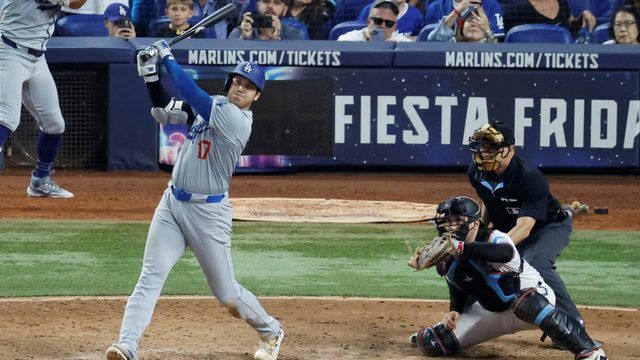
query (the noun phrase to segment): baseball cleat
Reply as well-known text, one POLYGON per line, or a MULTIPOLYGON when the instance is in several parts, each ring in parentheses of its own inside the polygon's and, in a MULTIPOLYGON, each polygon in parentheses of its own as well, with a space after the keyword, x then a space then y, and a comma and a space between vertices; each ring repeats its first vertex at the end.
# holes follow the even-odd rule
POLYGON ((27 193, 29 197, 40 197, 63 198, 70 198, 74 196, 72 193, 64 189, 57 184, 52 180, 50 176, 42 178, 38 178, 32 175, 30 184, 27 189, 27 193))
POLYGON ((254 355, 254 359, 259 360, 276 360, 278 356, 279 352, 284 336, 284 330, 281 328, 279 334, 275 337, 271 339, 261 339, 260 343, 259 348, 254 355))
POLYGON ((414 334, 410 335, 409 340, 412 346, 414 347, 418 347, 418 333, 412 333, 414 334))
POLYGON ((599 348, 587 354, 580 354, 576 355, 575 359, 578 360, 608 360, 608 359, 605 353, 602 348, 599 348))
POLYGON ((137 356, 129 350, 124 346, 120 344, 113 344, 106 350, 106 356, 107 360, 137 360, 137 356))

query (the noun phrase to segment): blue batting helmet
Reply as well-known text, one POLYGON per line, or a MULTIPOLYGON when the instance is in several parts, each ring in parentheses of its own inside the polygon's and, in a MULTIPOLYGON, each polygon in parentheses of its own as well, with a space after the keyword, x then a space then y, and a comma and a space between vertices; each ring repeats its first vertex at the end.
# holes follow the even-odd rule
POLYGON ((265 75, 263 70, 257 63, 253 63, 245 61, 238 64, 234 69, 227 77, 225 84, 224 90, 228 91, 231 85, 232 78, 237 75, 240 75, 250 80, 257 88, 261 92, 263 91, 265 83, 265 75))

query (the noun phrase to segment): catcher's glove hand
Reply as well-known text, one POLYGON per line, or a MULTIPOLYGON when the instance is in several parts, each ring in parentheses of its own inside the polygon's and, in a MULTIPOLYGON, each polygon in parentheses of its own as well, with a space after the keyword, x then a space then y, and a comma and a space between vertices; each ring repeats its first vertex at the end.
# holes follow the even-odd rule
MULTIPOLYGON (((451 233, 446 233, 441 236, 434 238, 429 245, 424 242, 414 250, 408 264, 409 266, 419 271, 429 268, 447 259, 452 255, 461 255, 464 247, 464 242, 457 240, 451 233)), ((407 246, 411 249, 411 245, 407 242, 407 246)))

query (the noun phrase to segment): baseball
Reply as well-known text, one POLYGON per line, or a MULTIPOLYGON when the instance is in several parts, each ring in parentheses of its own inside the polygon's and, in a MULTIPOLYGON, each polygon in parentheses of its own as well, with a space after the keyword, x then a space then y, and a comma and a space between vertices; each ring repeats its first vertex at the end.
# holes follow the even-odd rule
POLYGON ((571 208, 574 210, 578 209, 581 205, 582 204, 578 201, 573 201, 571 205, 571 208))

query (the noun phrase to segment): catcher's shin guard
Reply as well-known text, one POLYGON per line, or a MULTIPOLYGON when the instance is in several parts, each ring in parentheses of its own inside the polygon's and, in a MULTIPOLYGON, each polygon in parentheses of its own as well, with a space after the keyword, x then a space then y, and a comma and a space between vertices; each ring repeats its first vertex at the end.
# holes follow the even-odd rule
POLYGON ((417 335, 417 345, 425 355, 432 357, 445 356, 451 355, 456 353, 458 349, 458 341, 455 336, 451 331, 445 329, 444 325, 441 322, 431 327, 425 327, 420 330, 417 335))
POLYGON ((533 288, 527 288, 519 291, 516 295, 510 307, 517 317, 524 321, 535 324, 559 345, 575 354, 582 354, 591 352, 600 346, 591 339, 582 325, 576 320, 568 316, 561 310, 557 308, 548 302, 547 298, 540 294, 533 288))

